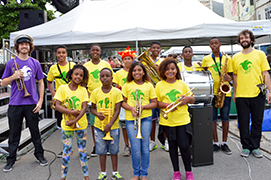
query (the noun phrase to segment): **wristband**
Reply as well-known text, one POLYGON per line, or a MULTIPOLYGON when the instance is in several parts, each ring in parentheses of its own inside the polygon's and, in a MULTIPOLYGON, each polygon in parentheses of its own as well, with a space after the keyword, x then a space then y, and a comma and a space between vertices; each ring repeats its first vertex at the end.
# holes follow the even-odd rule
POLYGON ((166 103, 166 109, 168 107, 169 103, 166 103))

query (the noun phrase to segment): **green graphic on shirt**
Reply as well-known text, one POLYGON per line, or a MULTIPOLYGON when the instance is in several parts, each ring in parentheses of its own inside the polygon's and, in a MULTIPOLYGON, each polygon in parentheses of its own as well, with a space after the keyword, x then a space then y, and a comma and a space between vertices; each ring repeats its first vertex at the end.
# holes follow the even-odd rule
POLYGON ((63 82, 66 82, 66 78, 67 72, 65 71, 61 73, 63 74, 61 76, 61 74, 57 77, 60 77, 63 82))
POLYGON ((75 109, 79 109, 80 102, 80 98, 79 100, 76 96, 72 96, 71 99, 72 99, 72 103, 68 98, 66 101, 66 102, 70 101, 69 103, 71 110, 73 108, 72 104, 73 102, 74 108, 75 109))
POLYGON ((173 89, 168 93, 165 95, 168 96, 169 99, 173 102, 177 100, 177 98, 179 98, 181 93, 175 89, 173 89))
MULTIPOLYGON (((141 95, 141 99, 143 99, 143 96, 145 96, 143 92, 140 90, 138 90, 138 98, 140 94, 141 95)), ((134 92, 130 94, 133 96, 135 102, 137 100, 136 95, 136 91, 134 91, 134 92)))
POLYGON ((242 68, 244 73, 246 74, 250 72, 251 72, 252 66, 252 62, 251 62, 247 60, 243 61, 245 62, 240 63, 240 65, 242 68))
POLYGON ((103 103, 106 103, 105 104, 105 108, 108 109, 109 107, 109 98, 106 98, 98 102, 99 103, 101 108, 103 108, 103 103), (104 101, 105 101, 106 102, 104 102, 104 101))
POLYGON ((221 65, 218 61, 217 63, 212 65, 211 67, 212 67, 214 71, 218 73, 219 72, 218 67, 222 66, 221 65))
POLYGON ((97 68, 96 70, 90 73, 90 75, 91 73, 94 79, 99 79, 99 74, 100 72, 97 68))
POLYGON ((126 85, 127 79, 127 78, 123 78, 122 80, 124 85, 125 83, 126 85))

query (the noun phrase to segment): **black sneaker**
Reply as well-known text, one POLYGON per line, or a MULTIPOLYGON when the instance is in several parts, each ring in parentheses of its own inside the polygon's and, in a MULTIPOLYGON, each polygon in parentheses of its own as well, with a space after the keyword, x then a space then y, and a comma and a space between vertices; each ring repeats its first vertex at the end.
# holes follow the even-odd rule
POLYGON ((215 144, 213 144, 213 152, 218 152, 220 150, 220 146, 219 146, 215 144))
POLYGON ((14 162, 6 162, 8 163, 4 166, 3 170, 4 172, 8 172, 11 171, 13 166, 14 166, 14 162))
POLYGON ((232 152, 229 148, 227 144, 223 144, 225 145, 221 145, 221 149, 225 154, 230 155, 232 154, 232 152))
POLYGON ((87 152, 87 159, 90 159, 91 155, 90 156, 87 152))
POLYGON ((62 158, 63 151, 62 153, 62 151, 58 154, 57 155, 58 158, 62 158))
POLYGON ((38 157, 37 160, 40 164, 42 166, 47 166, 48 165, 48 161, 42 156, 43 157, 38 157))
POLYGON ((94 157, 98 156, 95 151, 95 146, 93 146, 93 151, 91 152, 91 156, 94 157))

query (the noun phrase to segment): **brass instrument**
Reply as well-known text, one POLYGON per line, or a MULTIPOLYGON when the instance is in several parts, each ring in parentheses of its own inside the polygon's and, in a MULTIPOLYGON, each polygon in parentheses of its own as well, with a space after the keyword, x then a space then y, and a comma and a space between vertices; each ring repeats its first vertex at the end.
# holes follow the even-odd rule
POLYGON ((138 58, 139 61, 142 62, 143 66, 144 64, 146 68, 148 74, 151 79, 152 84, 155 85, 161 80, 157 71, 156 67, 152 58, 149 51, 151 50, 149 48, 147 51, 141 54, 138 58))
MULTIPOLYGON (((27 97, 32 95, 30 94, 29 94, 27 90, 23 79, 16 79, 16 83, 19 91, 24 90, 24 96, 22 97, 27 97)), ((14 64, 12 66, 12 70, 14 74, 16 72, 14 71, 19 71, 20 69, 19 65, 17 64, 15 59, 17 58, 14 58, 14 64)))
MULTIPOLYGON (((100 108, 100 112, 103 113, 103 114, 106 118, 103 120, 101 120, 102 131, 104 131, 104 128, 107 123, 108 124, 110 122, 111 118, 111 108, 112 110, 111 103, 111 98, 109 97, 105 97, 104 100, 102 107, 100 108), (109 100, 108 107, 107 109, 105 102, 107 98, 109 100), (105 123, 106 119, 107 120, 106 124, 105 123)), ((113 139, 110 134, 110 130, 109 132, 107 132, 105 137, 102 139, 107 140, 113 140, 113 139)))
POLYGON ((139 139, 143 139, 141 132, 141 110, 142 112, 141 107, 141 95, 138 95, 138 89, 136 89, 136 109, 138 114, 136 118, 135 116, 134 124, 134 128, 135 130, 137 129, 137 133, 136 137, 135 138, 139 139), (136 129, 136 124, 138 125, 138 129, 137 127, 136 129))
MULTIPOLYGON (((168 108, 167 106, 166 111, 161 110, 161 111, 163 118, 168 119, 168 113, 172 111, 174 109, 181 104, 182 101, 180 101, 184 98, 183 96, 181 97, 175 101, 168 105, 168 108)), ((193 86, 188 92, 183 95, 185 95, 189 94, 189 96, 192 96, 193 95, 192 90, 193 92, 194 88, 193 86)))
POLYGON ((228 55, 223 52, 223 53, 221 54, 226 56, 226 59, 224 65, 223 65, 221 73, 219 86, 217 95, 215 99, 215 107, 217 108, 221 108, 223 107, 226 94, 230 92, 231 91, 231 87, 227 80, 226 79, 227 69, 228 55))

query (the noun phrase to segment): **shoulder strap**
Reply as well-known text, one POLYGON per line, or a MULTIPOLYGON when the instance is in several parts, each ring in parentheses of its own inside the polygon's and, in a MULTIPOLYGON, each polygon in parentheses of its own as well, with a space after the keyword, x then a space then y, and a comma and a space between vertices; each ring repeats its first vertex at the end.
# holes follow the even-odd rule
POLYGON ((220 53, 220 69, 219 69, 215 60, 215 58, 214 54, 212 54, 212 58, 214 62, 214 63, 216 66, 218 70, 219 76, 221 76, 221 71, 220 73, 222 59, 222 53, 220 53))
MULTIPOLYGON (((58 63, 57 62, 57 67, 59 71, 61 77, 54 77, 57 78, 61 78, 68 84, 67 80, 65 80, 67 79, 63 77, 61 70, 58 63)), ((68 65, 70 66, 70 64, 68 65)), ((69 68, 70 68, 71 67, 69 67, 69 68)))

